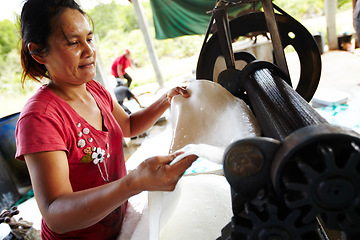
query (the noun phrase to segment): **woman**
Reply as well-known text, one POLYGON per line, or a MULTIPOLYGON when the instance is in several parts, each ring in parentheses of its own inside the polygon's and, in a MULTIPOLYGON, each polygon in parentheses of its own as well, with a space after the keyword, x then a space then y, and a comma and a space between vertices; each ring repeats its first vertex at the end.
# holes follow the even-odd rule
POLYGON ((178 87, 171 90, 147 108, 128 116, 121 107, 99 83, 93 80, 95 73, 96 52, 94 46, 92 29, 84 13, 74 0, 29 0, 24 3, 21 15, 21 25, 22 43, 21 58, 23 69, 22 84, 28 77, 38 81, 44 78, 49 80, 48 84, 42 86, 38 91, 26 104, 19 119, 16 132, 17 148, 16 158, 25 161, 28 167, 36 200, 42 215, 42 239, 115 239, 119 233, 126 208, 127 199, 143 191, 170 191, 174 189, 177 182, 184 172, 197 157, 192 155, 173 165, 168 165, 178 154, 149 158, 127 175, 125 167, 122 145, 123 136, 128 137, 138 135, 150 127, 170 105, 171 98, 175 95, 180 94, 185 97, 189 96, 186 90, 178 87))

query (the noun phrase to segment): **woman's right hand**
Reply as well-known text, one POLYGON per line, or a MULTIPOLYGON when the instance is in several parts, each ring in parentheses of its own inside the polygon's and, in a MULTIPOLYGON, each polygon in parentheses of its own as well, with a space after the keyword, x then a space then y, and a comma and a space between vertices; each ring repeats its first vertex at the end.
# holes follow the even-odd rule
POLYGON ((190 155, 172 165, 169 164, 174 160, 174 158, 183 152, 180 152, 165 156, 160 156, 152 157, 147 159, 143 162, 135 169, 128 174, 135 174, 134 178, 138 179, 138 184, 142 191, 173 191, 178 181, 184 173, 199 156, 194 155, 190 155))

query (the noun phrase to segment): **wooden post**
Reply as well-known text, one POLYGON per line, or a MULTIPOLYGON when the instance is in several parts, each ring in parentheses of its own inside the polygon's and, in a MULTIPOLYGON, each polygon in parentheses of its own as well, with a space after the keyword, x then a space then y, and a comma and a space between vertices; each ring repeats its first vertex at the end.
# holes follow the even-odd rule
POLYGON ((143 34, 147 47, 150 57, 156 76, 157 80, 161 89, 162 88, 164 87, 164 83, 162 75, 159 67, 157 55, 154 48, 153 43, 151 39, 147 25, 145 21, 145 20, 142 7, 138 0, 131 0, 132 4, 133 4, 138 21, 141 30, 142 30, 143 34))
POLYGON ((335 0, 325 0, 324 3, 325 13, 326 17, 327 33, 327 43, 330 51, 331 50, 337 50, 338 48, 338 42, 336 30, 336 19, 337 1, 335 0))

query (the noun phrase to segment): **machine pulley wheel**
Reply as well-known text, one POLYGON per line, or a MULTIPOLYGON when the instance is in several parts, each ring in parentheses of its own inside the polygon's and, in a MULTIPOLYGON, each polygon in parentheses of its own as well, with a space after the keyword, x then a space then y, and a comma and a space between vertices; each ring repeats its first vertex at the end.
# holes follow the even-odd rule
MULTIPOLYGON (((298 82, 295 89, 305 100, 310 101, 316 90, 320 79, 321 71, 321 56, 315 40, 305 27, 289 15, 285 15, 275 14, 275 16, 278 27, 282 45, 284 49, 288 46, 292 46, 295 50, 298 56, 300 64, 300 75, 298 80, 292 80, 292 85, 294 85, 298 82)), ((216 31, 204 44, 199 56, 196 72, 197 79, 204 79, 214 81, 214 70, 217 59, 219 56, 223 56, 219 41, 218 33, 216 31)), ((230 25, 231 39, 237 39, 241 36, 247 36, 252 33, 268 33, 268 28, 266 22, 265 17, 263 12, 254 12, 235 18, 229 22, 230 25)), ((241 57, 238 57, 236 51, 234 54, 235 60, 241 60, 241 57)))

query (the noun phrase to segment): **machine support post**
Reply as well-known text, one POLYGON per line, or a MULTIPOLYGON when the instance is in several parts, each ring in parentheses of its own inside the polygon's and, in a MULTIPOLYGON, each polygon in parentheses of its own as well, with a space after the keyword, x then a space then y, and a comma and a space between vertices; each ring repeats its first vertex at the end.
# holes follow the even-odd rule
POLYGON ((235 60, 233 51, 232 47, 230 27, 229 25, 228 16, 226 9, 222 6, 225 4, 221 1, 219 1, 214 11, 213 15, 215 19, 217 28, 218 28, 219 40, 221 47, 222 52, 226 63, 227 69, 235 69, 235 60))
MULTIPOLYGON (((275 17, 272 1, 270 0, 262 0, 266 22, 269 31, 271 36, 271 40, 273 44, 274 51, 275 57, 277 64, 282 71, 290 78, 289 72, 282 44, 275 17)), ((291 85, 291 80, 289 83, 290 87, 291 85)))

